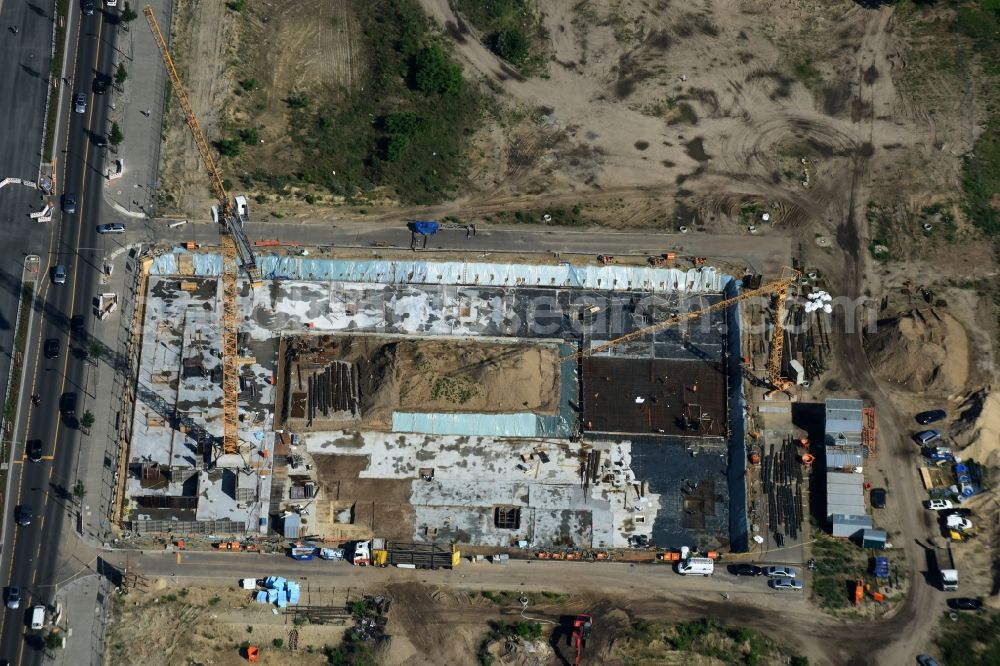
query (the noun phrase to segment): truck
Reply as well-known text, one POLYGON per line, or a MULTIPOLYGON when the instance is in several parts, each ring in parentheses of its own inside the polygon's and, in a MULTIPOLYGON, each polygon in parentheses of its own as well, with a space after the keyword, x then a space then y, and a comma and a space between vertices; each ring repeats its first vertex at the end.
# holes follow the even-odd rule
POLYGON ((949 568, 943 568, 936 549, 931 549, 932 566, 934 567, 941 590, 948 592, 958 590, 958 572, 955 566, 950 546, 947 551, 948 555, 947 563, 949 568))
POLYGON ((401 568, 424 569, 453 568, 458 566, 460 559, 460 553, 456 545, 422 544, 402 542, 394 542, 381 538, 352 543, 350 550, 352 563, 358 566, 395 566, 401 568))
POLYGON ((676 573, 683 575, 697 575, 708 576, 714 574, 714 560, 707 557, 688 557, 676 563, 676 573))

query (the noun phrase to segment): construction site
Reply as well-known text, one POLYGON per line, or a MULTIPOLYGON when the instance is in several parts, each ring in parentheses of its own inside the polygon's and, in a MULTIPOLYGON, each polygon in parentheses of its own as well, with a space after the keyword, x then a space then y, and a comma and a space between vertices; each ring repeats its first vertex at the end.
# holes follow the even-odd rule
MULTIPOLYGON (((785 353, 785 300, 800 274, 793 269, 776 276, 726 274, 704 257, 679 257, 672 251, 630 265, 605 255, 524 263, 515 256, 494 263, 414 258, 414 253, 313 258, 307 249, 263 251, 242 229, 251 216, 247 199, 228 194, 154 17, 147 7, 146 15, 218 200, 211 214, 221 230, 220 246, 158 248, 143 263, 134 326, 136 391, 123 459, 120 523, 133 534, 208 534, 346 542, 375 537, 419 544, 447 543, 497 549, 597 551, 633 547, 747 551, 750 541, 744 372, 773 399, 806 378, 793 342, 785 353), (744 325, 757 323, 762 336, 744 338, 744 325)), ((438 222, 411 223, 414 250, 438 230, 438 222)))
POLYGON ((254 258, 261 281, 239 280, 236 301, 238 446, 225 449, 222 345, 224 300, 222 255, 177 248, 150 261, 144 295, 139 380, 127 474, 128 524, 133 531, 251 534, 349 541, 376 536, 407 541, 456 543, 493 548, 608 549, 650 544, 722 549, 747 539, 742 382, 741 344, 737 280, 708 266, 677 268, 610 265, 546 265, 319 259, 275 253, 254 258))

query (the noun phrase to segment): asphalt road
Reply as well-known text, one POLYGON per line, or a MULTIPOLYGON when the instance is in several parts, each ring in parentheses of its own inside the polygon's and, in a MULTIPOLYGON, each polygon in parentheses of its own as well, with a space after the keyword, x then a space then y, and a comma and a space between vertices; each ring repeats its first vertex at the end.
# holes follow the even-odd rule
MULTIPOLYGON (((18 0, 0 0, 0 116, 3 120, 4 131, 0 132, 0 179, 13 178, 36 181, 40 166, 45 103, 51 59, 52 19, 51 8, 44 9, 35 4, 18 0)), ((9 375, 20 278, 19 268, 27 251, 46 247, 52 225, 34 222, 27 213, 43 208, 40 192, 18 185, 0 188, 0 395, 6 386, 6 379, 9 375)))
POLYGON ((102 11, 83 17, 76 4, 70 26, 71 41, 67 57, 72 64, 75 89, 64 95, 58 157, 57 182, 61 183, 60 191, 77 194, 77 213, 57 215, 55 233, 49 244, 31 248, 42 257, 42 270, 38 281, 35 320, 26 361, 26 381, 22 404, 23 431, 17 435, 20 442, 37 439, 43 443, 43 461, 35 464, 25 460, 20 443, 16 452, 23 455, 11 473, 12 505, 31 505, 34 513, 32 525, 12 529, 1 565, 7 584, 21 586, 22 598, 19 610, 4 609, 0 631, 0 659, 8 659, 13 665, 42 663, 41 634, 26 631, 31 606, 50 603, 60 564, 59 543, 70 508, 81 436, 77 420, 94 398, 95 387, 88 387, 89 363, 83 358, 88 345, 87 335, 70 337, 69 320, 74 313, 85 315, 85 331, 91 330, 93 317, 90 304, 98 283, 99 260, 112 238, 97 235, 95 229, 102 214, 102 152, 94 143, 95 132, 103 132, 107 121, 107 96, 94 95, 92 85, 96 72, 110 73, 115 31, 102 11), (60 417, 60 398, 65 393, 77 393, 76 417, 60 417), (88 100, 86 113, 74 113, 70 99, 77 90, 85 92, 88 100), (46 339, 58 339, 59 357, 47 360, 40 350, 46 339), (66 267, 67 283, 59 286, 50 280, 51 268, 60 264, 66 267), (42 397, 35 407, 28 397, 35 392, 42 397))

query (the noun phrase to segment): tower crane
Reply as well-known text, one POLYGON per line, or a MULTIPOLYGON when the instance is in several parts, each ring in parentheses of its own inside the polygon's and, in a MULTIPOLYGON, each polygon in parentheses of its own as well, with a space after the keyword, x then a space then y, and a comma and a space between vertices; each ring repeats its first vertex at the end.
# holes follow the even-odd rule
POLYGON ((243 222, 226 190, 207 141, 201 129, 151 6, 147 5, 144 12, 166 68, 169 78, 208 174, 210 186, 219 203, 217 208, 220 227, 222 263, 221 278, 223 290, 221 326, 222 331, 223 453, 234 454, 239 452, 239 414, 238 405, 239 383, 239 364, 237 345, 237 280, 240 265, 246 273, 253 288, 263 283, 251 244, 243 228, 243 222))
POLYGON ((784 327, 785 307, 789 288, 800 276, 799 272, 790 268, 785 268, 779 277, 754 289, 742 291, 739 295, 719 301, 701 309, 677 314, 657 323, 636 330, 623 336, 565 356, 562 360, 581 359, 626 343, 696 319, 754 297, 773 293, 776 300, 770 346, 767 365, 767 379, 772 388, 768 395, 787 390, 792 385, 791 381, 781 376, 781 363, 784 346, 784 327))

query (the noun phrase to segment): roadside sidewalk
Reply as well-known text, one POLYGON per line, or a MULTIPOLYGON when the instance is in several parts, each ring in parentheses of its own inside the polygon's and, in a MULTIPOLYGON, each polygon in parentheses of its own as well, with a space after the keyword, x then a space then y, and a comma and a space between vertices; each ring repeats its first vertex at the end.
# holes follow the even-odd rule
POLYGON ((115 592, 107 578, 96 573, 92 573, 74 580, 59 590, 53 602, 59 608, 60 616, 55 618, 55 623, 65 634, 64 648, 51 651, 46 663, 71 665, 86 664, 99 664, 103 663, 105 630, 111 607, 110 597, 115 592))
POLYGON ((106 181, 104 191, 105 200, 121 215, 137 219, 152 217, 155 212, 157 174, 165 98, 168 93, 166 72, 157 46, 141 8, 147 4, 153 7, 157 19, 168 40, 173 0, 151 0, 135 7, 139 14, 135 20, 119 25, 118 46, 111 74, 112 78, 121 62, 128 75, 121 89, 113 87, 107 132, 111 132, 111 123, 118 123, 124 139, 116 149, 109 145, 105 167, 108 173, 115 174, 117 160, 122 160, 123 167, 120 177, 112 177, 106 181))

